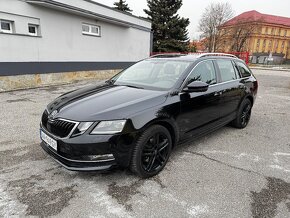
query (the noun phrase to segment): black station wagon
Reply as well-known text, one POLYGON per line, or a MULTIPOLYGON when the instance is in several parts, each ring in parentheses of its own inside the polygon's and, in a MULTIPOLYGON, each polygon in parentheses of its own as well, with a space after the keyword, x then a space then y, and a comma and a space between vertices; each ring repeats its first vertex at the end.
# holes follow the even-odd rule
POLYGON ((159 55, 143 60, 124 70, 109 80, 100 85, 94 85, 67 93, 59 97, 49 104, 43 114, 40 126, 41 146, 49 155, 66 168, 70 170, 85 171, 106 170, 116 166, 130 168, 132 172, 144 178, 156 175, 164 168, 174 147, 185 140, 193 140, 219 128, 229 123, 236 128, 242 128, 246 127, 250 119, 252 107, 257 94, 258 84, 251 71, 243 61, 232 55, 212 53, 197 55, 183 55, 177 54, 159 55))

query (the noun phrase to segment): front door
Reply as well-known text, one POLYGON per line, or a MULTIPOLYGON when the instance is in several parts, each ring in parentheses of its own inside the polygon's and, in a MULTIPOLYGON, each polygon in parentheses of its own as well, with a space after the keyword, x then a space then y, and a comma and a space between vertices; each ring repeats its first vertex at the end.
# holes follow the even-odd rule
POLYGON ((221 102, 220 95, 222 90, 217 83, 218 82, 214 65, 213 61, 210 60, 199 63, 193 70, 190 74, 186 81, 186 85, 194 81, 202 81, 208 83, 210 88, 205 92, 181 93, 180 96, 180 105, 181 107, 180 112, 181 112, 177 120, 178 125, 180 129, 181 134, 189 133, 199 127, 203 126, 212 122, 220 118, 220 112, 221 102))

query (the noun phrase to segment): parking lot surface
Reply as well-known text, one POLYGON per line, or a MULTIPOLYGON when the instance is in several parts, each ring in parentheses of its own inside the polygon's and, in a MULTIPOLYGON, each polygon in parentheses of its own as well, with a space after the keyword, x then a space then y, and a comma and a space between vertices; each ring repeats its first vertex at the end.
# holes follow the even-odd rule
POLYGON ((89 173, 71 172, 66 170, 44 153, 39 145, 39 124, 41 115, 47 104, 56 97, 63 93, 85 85, 94 81, 61 86, 0 93, 0 217, 21 216, 93 217, 270 217, 290 217, 290 72, 255 70, 254 72, 259 82, 259 90, 257 99, 253 109, 251 120, 247 128, 240 130, 227 126, 205 137, 178 146, 173 152, 167 165, 161 174, 151 179, 142 180, 125 170, 116 170, 106 173, 93 172, 89 173))

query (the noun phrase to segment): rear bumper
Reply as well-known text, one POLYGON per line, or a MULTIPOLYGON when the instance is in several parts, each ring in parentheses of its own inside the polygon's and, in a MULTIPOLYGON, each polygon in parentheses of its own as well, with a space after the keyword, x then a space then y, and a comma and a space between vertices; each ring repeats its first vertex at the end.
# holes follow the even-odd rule
POLYGON ((76 160, 70 159, 63 156, 62 156, 49 147, 45 142, 41 142, 40 144, 44 151, 49 155, 57 162, 65 168, 72 171, 99 171, 108 170, 112 168, 117 164, 114 157, 107 160, 98 161, 94 161, 76 160))

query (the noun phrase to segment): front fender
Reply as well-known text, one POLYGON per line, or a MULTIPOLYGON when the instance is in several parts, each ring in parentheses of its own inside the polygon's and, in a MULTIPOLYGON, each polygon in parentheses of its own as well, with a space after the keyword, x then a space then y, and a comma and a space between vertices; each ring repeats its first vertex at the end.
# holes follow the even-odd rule
POLYGON ((176 119, 180 111, 180 104, 177 100, 175 103, 172 103, 168 105, 160 107, 151 108, 148 110, 142 111, 141 113, 135 114, 132 118, 131 116, 131 121, 134 129, 139 132, 142 132, 150 126, 156 124, 162 125, 166 127, 174 137, 174 145, 179 139, 179 127, 177 126, 176 119))

